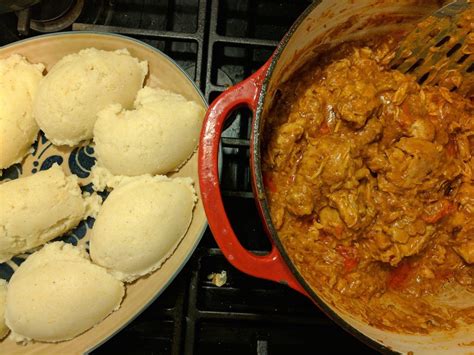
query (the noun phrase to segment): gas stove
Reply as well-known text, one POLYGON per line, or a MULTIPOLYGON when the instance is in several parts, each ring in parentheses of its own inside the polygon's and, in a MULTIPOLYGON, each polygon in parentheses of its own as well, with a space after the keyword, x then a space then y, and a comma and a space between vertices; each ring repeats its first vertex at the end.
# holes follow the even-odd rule
MULTIPOLYGON (((373 351, 345 332, 322 313, 305 297, 282 285, 250 277, 233 268, 222 255, 208 229, 192 258, 167 289, 156 301, 116 335, 95 349, 93 353, 186 354, 245 354, 360 353, 369 354, 373 351), (219 287, 207 276, 224 271, 227 275, 227 282, 219 287)), ((83 30, 118 33, 139 39, 163 51, 175 60, 196 82, 209 103, 228 87, 239 82, 254 72, 269 58, 278 42, 298 16, 312 1, 301 0, 46 0, 19 12, 0 15, 0 45, 47 32, 83 30)), ((245 108, 236 110, 222 137, 223 163, 221 183, 227 214, 241 242, 248 249, 262 254, 270 251, 270 244, 261 225, 251 190, 248 161, 251 111, 245 108)))

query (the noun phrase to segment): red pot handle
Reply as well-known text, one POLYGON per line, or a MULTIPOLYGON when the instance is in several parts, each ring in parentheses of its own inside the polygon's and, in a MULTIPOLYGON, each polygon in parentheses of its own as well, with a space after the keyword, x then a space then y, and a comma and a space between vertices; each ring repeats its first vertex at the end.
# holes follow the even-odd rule
POLYGON ((219 144, 224 124, 233 110, 242 106, 248 106, 255 113, 258 99, 262 84, 271 61, 271 59, 251 76, 242 82, 228 89, 219 96, 210 106, 205 117, 200 139, 198 158, 199 180, 203 203, 211 230, 218 245, 229 262, 241 271, 253 276, 283 283, 306 295, 307 293, 294 277, 271 239, 272 248, 269 254, 263 255, 257 255, 245 249, 240 243, 236 236, 226 215, 219 186, 218 161, 219 144))

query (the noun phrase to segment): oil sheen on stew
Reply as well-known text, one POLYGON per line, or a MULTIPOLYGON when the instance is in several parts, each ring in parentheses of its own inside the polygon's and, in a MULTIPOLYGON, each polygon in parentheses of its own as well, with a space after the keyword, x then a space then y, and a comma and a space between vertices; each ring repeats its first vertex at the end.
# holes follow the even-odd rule
POLYGON ((464 300, 474 301, 474 158, 474 107, 471 97, 463 97, 442 87, 418 85, 414 77, 389 69, 387 64, 397 43, 391 36, 369 43, 346 43, 308 64, 279 88, 279 96, 266 118, 263 145, 263 175, 272 219, 287 253, 304 278, 316 292, 329 302, 379 328, 408 333, 426 333, 434 330, 453 329, 461 324, 474 322, 474 304, 447 302, 451 294, 464 295, 464 300))

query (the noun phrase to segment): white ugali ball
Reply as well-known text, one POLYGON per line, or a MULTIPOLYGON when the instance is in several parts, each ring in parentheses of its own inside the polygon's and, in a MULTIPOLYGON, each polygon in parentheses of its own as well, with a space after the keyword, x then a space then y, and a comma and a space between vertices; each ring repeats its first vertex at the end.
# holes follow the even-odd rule
POLYGON ((90 251, 91 259, 97 264, 107 268, 112 275, 124 281, 130 282, 159 268, 174 251, 186 232, 191 222, 196 197, 191 178, 179 178, 171 179, 161 176, 141 176, 121 185, 110 193, 96 219, 90 240, 90 251))
POLYGON ((16 54, 0 60, 0 169, 3 169, 21 161, 24 156, 28 153, 31 145, 36 139, 39 129, 35 121, 32 116, 32 110, 33 100, 36 94, 38 86, 43 76, 44 66, 41 64, 31 64, 22 56, 16 54))
POLYGON ((124 295, 124 285, 101 267, 93 264, 84 249, 61 242, 56 242, 47 245, 39 251, 33 254, 19 267, 10 280, 7 291, 5 316, 6 323, 12 332, 10 336, 14 341, 25 342, 32 340, 47 342, 57 342, 71 339, 94 326, 120 307, 121 301, 124 295))
POLYGON ((83 219, 95 215, 100 207, 101 198, 97 195, 83 196, 76 175, 66 176, 61 168, 56 164, 49 169, 27 177, 23 177, 0 184, 0 262, 4 262, 19 254, 39 246, 63 234, 73 228, 83 219))
POLYGON ((135 110, 127 110, 119 105, 113 105, 100 112, 94 128, 95 151, 99 165, 105 168, 115 175, 136 176, 146 174, 164 174, 177 169, 190 157, 196 148, 205 111, 203 107, 192 101, 187 101, 183 96, 166 90, 145 87, 138 92, 134 105, 135 110))
POLYGON ((5 323, 5 313, 6 299, 7 287, 7 283, 4 279, 0 279, 0 340, 2 339, 8 334, 9 330, 5 323))
POLYGON ((34 101, 33 114, 40 128, 54 144, 74 146, 83 140, 91 139, 94 125, 98 112, 113 103, 118 103, 125 107, 131 107, 138 91, 141 87, 148 70, 146 61, 141 62, 136 58, 132 57, 126 49, 111 51, 107 51, 90 48, 65 56, 53 66, 39 86, 38 93, 34 101))

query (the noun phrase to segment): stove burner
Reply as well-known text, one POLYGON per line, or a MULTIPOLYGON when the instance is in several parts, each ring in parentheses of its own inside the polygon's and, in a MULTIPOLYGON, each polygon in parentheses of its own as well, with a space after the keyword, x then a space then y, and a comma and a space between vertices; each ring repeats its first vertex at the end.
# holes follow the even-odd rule
POLYGON ((66 14, 71 8, 75 2, 74 0, 68 0, 58 1, 44 0, 39 3, 35 5, 31 8, 31 20, 37 22, 44 22, 53 21, 58 19, 66 14))
POLYGON ((84 0, 64 0, 60 1, 50 0, 44 0, 31 8, 31 13, 30 28, 38 32, 43 32, 41 33, 60 31, 72 25, 80 15, 84 5, 84 0))

